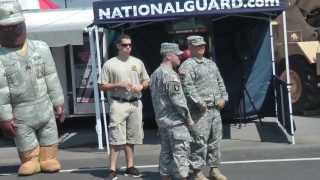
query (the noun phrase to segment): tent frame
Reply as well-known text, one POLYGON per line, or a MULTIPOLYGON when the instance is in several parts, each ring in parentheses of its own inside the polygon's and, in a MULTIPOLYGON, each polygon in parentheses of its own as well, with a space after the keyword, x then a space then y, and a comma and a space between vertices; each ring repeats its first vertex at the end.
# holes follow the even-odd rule
MULTIPOLYGON (((291 89, 289 61, 288 52, 287 36, 286 21, 286 13, 284 10, 282 13, 284 27, 283 25, 283 29, 284 41, 286 72, 287 81, 288 97, 288 104, 290 116, 289 115, 290 125, 290 134, 286 133, 286 132, 280 123, 277 124, 283 128, 281 128, 291 139, 290 143, 295 145, 294 128, 292 110, 291 89)), ((99 98, 99 94, 97 86, 95 86, 94 96, 96 104, 95 103, 97 118, 97 124, 96 129, 98 137, 99 149, 103 149, 102 144, 102 133, 101 118, 100 114, 103 114, 104 129, 106 136, 106 141, 108 155, 110 153, 109 146, 108 135, 108 131, 106 121, 106 113, 104 104, 105 100, 104 93, 100 90, 100 100, 99 98), (102 113, 100 108, 102 105, 102 113)), ((92 47, 92 61, 97 61, 98 67, 95 62, 93 65, 93 72, 101 73, 101 56, 100 49, 98 32, 99 26, 95 23, 92 28, 89 30, 89 36, 92 36, 94 34, 90 31, 95 31, 95 38, 96 42, 95 46, 90 46, 92 47)), ((246 15, 233 14, 231 16, 235 16, 247 18, 252 18, 262 20, 269 21, 269 31, 270 37, 269 37, 271 45, 272 69, 272 74, 275 75, 276 61, 274 51, 274 47, 272 21, 272 14, 265 14, 269 17, 257 17, 246 15)), ((227 16, 217 17, 211 21, 218 21, 230 16, 226 15, 227 16)), ((95 74, 92 76, 96 85, 97 83, 97 74, 95 74)), ((121 24, 113 27, 119 27, 125 23, 121 23, 121 24)), ((276 108, 277 116, 279 116, 277 109, 277 105, 276 108)), ((104 43, 108 43, 106 39, 104 39, 104 43)), ((93 40, 93 37, 89 38, 93 40)), ((108 51, 105 48, 104 51, 108 51)), ((103 47, 106 48, 108 47, 103 47)))
POLYGON ((291 90, 291 86, 290 69, 289 64, 288 47, 287 32, 287 28, 286 13, 284 10, 282 13, 283 23, 283 27, 284 43, 285 49, 284 47, 285 52, 285 56, 286 72, 287 85, 288 93, 289 112, 290 116, 289 117, 290 121, 291 139, 291 143, 294 144, 295 144, 294 130, 294 126, 292 108, 291 90))

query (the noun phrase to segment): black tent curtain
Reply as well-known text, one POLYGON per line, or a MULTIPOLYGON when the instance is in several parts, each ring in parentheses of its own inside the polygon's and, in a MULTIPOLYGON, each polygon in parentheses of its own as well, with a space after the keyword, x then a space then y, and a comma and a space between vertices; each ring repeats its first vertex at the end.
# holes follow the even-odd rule
POLYGON ((257 118, 257 115, 262 117, 269 116, 275 116, 274 98, 271 84, 272 71, 271 50, 269 28, 269 21, 263 21, 256 19, 252 19, 231 16, 220 21, 213 22, 213 41, 215 52, 215 56, 214 58, 224 79, 230 99, 230 100, 226 107, 222 113, 224 120, 233 121, 236 119, 245 119, 249 120, 253 118, 257 118), (233 28, 237 26, 236 30, 233 28))

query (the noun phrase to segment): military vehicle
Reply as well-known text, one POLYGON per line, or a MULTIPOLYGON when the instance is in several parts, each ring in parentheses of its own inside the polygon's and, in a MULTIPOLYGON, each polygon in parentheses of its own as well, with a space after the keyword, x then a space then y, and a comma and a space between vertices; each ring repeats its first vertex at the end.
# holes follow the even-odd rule
MULTIPOLYGON (((291 82, 292 86, 291 90, 292 94, 293 114, 307 114, 311 112, 319 112, 320 96, 320 53, 320 46, 319 42, 320 38, 320 0, 288 0, 289 6, 286 12, 287 14, 287 29, 288 43, 290 67, 291 82)), ((277 74, 282 80, 286 79, 284 59, 282 25, 283 27, 282 17, 278 17, 273 23, 275 47, 275 53, 278 64, 277 74)))

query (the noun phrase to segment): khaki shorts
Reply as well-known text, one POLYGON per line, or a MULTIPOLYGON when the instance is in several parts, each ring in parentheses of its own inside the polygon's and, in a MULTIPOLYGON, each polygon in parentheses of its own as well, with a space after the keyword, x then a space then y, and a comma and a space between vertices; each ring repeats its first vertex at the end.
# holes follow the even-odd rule
POLYGON ((113 145, 136 144, 142 144, 144 135, 143 131, 142 116, 142 101, 128 102, 121 102, 113 100, 110 105, 110 115, 109 132, 110 138, 109 136, 110 144, 113 145))

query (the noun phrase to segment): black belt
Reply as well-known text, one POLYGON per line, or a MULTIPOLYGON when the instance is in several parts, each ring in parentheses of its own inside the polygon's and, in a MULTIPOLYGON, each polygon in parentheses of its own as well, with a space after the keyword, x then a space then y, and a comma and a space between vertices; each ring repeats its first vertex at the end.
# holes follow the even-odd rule
POLYGON ((207 108, 210 109, 218 109, 218 106, 216 105, 207 105, 207 108))
POLYGON ((134 102, 140 100, 140 98, 136 98, 128 99, 117 97, 110 97, 114 100, 116 100, 122 102, 134 102))

